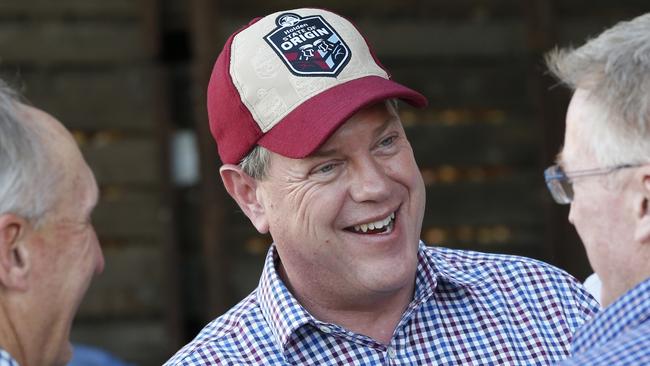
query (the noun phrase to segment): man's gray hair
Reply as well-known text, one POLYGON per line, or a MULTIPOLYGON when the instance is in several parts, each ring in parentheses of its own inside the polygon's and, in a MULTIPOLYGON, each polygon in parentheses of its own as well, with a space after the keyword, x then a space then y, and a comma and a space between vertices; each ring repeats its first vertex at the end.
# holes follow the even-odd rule
POLYGON ((270 150, 258 145, 253 148, 250 153, 245 156, 240 163, 239 166, 245 173, 257 180, 263 180, 266 176, 268 168, 270 161, 270 150))
POLYGON ((19 95, 7 85, 4 81, 0 80, 0 215, 10 213, 18 215, 38 225, 55 200, 56 191, 52 186, 53 177, 48 172, 51 168, 48 155, 44 147, 39 133, 21 119, 26 117, 19 111, 19 95))
MULTIPOLYGON (((257 145, 243 158, 239 164, 239 167, 247 174, 257 180, 263 180, 266 176, 270 162, 270 157, 271 155, 269 150, 261 146, 257 145)), ((387 105, 391 105, 397 112, 398 109, 398 99, 390 99, 386 101, 387 105)))
POLYGON ((650 158, 650 13, 626 22, 619 23, 577 49, 554 50, 547 55, 546 59, 549 69, 559 80, 573 89, 585 89, 594 100, 604 106, 609 113, 595 121, 583 121, 590 124, 588 137, 595 156, 601 164, 608 165, 649 162, 650 158))

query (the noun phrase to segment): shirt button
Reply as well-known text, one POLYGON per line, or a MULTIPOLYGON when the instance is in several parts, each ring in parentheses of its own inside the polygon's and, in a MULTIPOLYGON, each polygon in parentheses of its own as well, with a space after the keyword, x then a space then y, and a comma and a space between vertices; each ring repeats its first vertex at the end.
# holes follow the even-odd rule
POLYGON ((396 350, 392 347, 389 346, 387 349, 387 353, 389 358, 394 359, 396 358, 396 350))
POLYGON ((320 325, 319 328, 322 332, 328 334, 332 332, 331 328, 327 326, 323 325, 320 325))

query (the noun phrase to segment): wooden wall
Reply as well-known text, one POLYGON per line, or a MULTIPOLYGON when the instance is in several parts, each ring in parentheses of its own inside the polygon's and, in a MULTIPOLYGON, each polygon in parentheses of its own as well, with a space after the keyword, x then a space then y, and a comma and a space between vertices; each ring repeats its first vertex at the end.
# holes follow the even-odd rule
POLYGON ((143 365, 158 365, 208 322, 248 294, 256 285, 270 237, 258 234, 221 187, 215 146, 207 129, 204 92, 212 65, 227 36, 250 19, 277 10, 306 6, 325 7, 339 12, 357 23, 395 79, 428 96, 431 105, 423 111, 402 106, 401 114, 427 185, 427 209, 421 237, 430 244, 530 256, 555 263, 582 279, 590 271, 580 243, 566 219, 567 209, 553 204, 543 184, 542 169, 551 163, 562 141, 564 112, 569 95, 544 73, 542 54, 555 45, 581 44, 584 39, 619 21, 650 10, 645 1, 562 0, 461 0, 449 1, 415 0, 332 1, 262 0, 219 1, 215 0, 0 0, 0 75, 18 85, 32 103, 56 116, 74 133, 101 186, 101 200, 94 218, 106 258, 106 272, 94 282, 81 308, 73 332, 73 340, 105 347, 127 360, 143 365), (169 180, 169 133, 181 128, 196 130, 201 159, 201 181, 188 187, 172 187, 169 180))

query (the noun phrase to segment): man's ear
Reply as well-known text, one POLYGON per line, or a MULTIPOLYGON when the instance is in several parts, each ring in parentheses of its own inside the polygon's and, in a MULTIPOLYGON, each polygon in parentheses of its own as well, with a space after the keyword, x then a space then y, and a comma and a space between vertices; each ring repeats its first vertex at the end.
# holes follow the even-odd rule
POLYGON ((644 244, 650 245, 650 163, 639 168, 638 174, 633 178, 640 182, 640 193, 637 200, 635 202, 635 207, 637 223, 634 237, 637 242, 644 244))
POLYGON ((232 196, 258 231, 263 234, 268 233, 269 227, 267 218, 264 207, 257 194, 258 182, 242 170, 239 166, 231 164, 225 164, 220 169, 220 174, 227 192, 232 196))
POLYGON ((30 266, 29 249, 24 241, 24 233, 27 227, 28 223, 25 219, 13 214, 2 214, 0 217, 0 283, 6 288, 23 291, 27 289, 27 282, 30 266))

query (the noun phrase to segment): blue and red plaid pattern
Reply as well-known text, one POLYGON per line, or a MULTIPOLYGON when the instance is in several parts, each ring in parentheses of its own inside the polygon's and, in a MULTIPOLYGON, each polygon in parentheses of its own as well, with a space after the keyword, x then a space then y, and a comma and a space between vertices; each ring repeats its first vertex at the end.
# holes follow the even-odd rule
POLYGON ((628 292, 612 304, 576 332, 572 347, 573 358, 565 361, 562 365, 650 365, 650 280, 649 278, 628 292))
POLYGON ((13 359, 9 353, 4 350, 5 349, 0 348, 0 366, 19 366, 17 362, 13 359))
POLYGON ((273 245, 269 251, 258 288, 224 315, 209 323, 195 339, 178 352, 166 365, 451 365, 547 365, 568 357, 572 333, 597 311, 598 305, 577 281, 566 273, 549 265, 527 258, 427 247, 421 242, 414 298, 403 315, 389 344, 382 344, 366 336, 354 333, 337 325, 319 321, 307 312, 290 293, 276 272, 277 258, 273 245))

